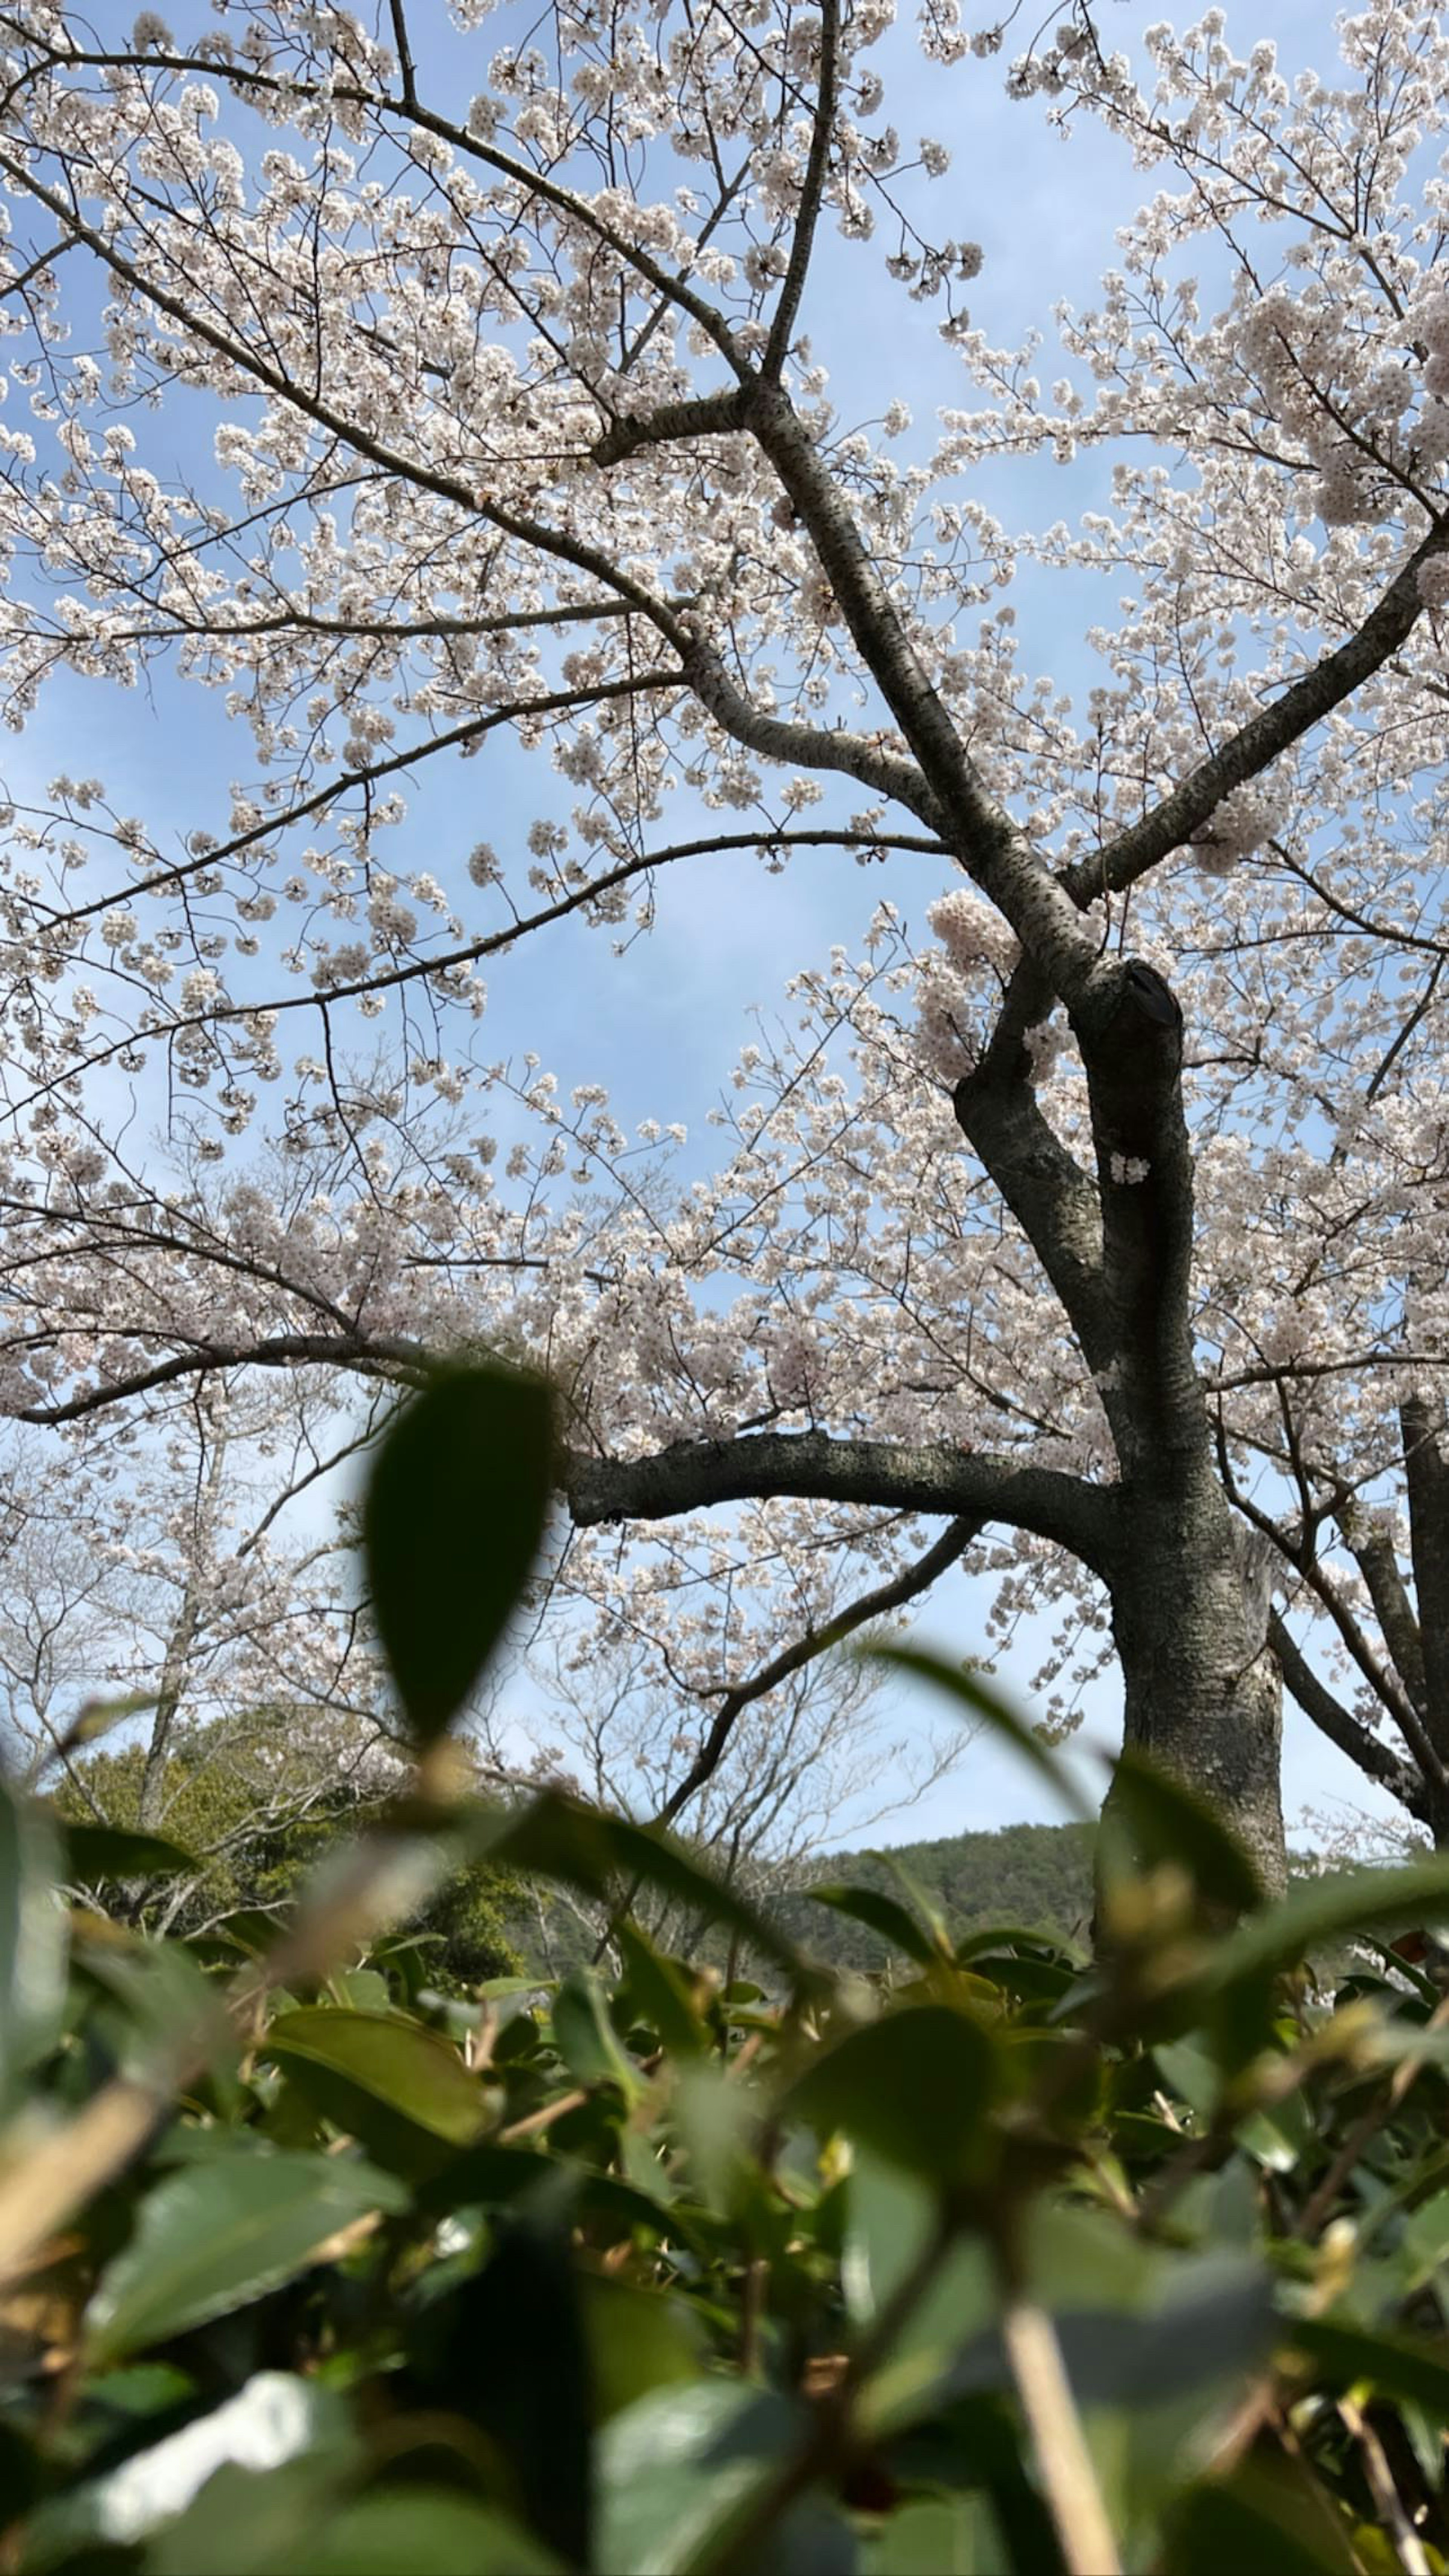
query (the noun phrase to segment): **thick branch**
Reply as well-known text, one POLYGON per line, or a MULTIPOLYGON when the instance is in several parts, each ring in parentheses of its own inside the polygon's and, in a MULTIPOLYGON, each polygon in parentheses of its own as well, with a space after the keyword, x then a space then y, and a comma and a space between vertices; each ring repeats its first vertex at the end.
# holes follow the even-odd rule
POLYGON ((1055 1134, 1037 1102, 1028 1037, 1045 1018, 1053 996, 1029 961, 1017 968, 993 1033, 978 1065, 955 1087, 953 1103, 958 1124, 1027 1236, 1067 1314, 1091 1370, 1105 1368, 1111 1356, 1103 1298, 1101 1212, 1095 1184, 1055 1134))
POLYGON ((1382 1529, 1372 1528, 1364 1535, 1351 1526, 1343 1531, 1367 1586, 1381 1632, 1406 1693, 1421 1713, 1426 1707, 1426 1681, 1422 1642, 1417 1618, 1390 1539, 1382 1529))
POLYGON ((954 846, 950 825, 914 762, 884 747, 878 738, 842 729, 824 729, 766 713, 755 706, 734 681, 712 647, 697 639, 683 651, 684 675, 708 713, 734 739, 768 759, 796 767, 825 768, 842 772, 901 804, 954 846))
POLYGON ((652 446, 740 432, 745 424, 747 395, 738 387, 716 393, 663 405, 646 414, 623 413, 595 443, 590 453, 595 464, 606 469, 652 446))
POLYGON ((840 1439, 812 1432, 747 1435, 716 1441, 682 1441, 640 1459, 620 1461, 573 1454, 564 1461, 563 1484, 574 1520, 580 1527, 627 1519, 655 1520, 738 1500, 791 1497, 947 1515, 1020 1527, 1061 1545, 1109 1581, 1117 1550, 1117 1503, 1113 1491, 1060 1471, 1020 1466, 1010 1459, 938 1445, 840 1439))
POLYGON ((1125 1473, 1138 1475, 1207 1444, 1208 1428, 1191 1332, 1189 1297, 1193 1231, 1192 1157, 1181 1094, 1182 1014, 1164 978, 1138 960, 1105 970, 1073 1023, 1088 1077, 1102 1227, 1102 1271, 1111 1374, 1102 1391, 1125 1473))
POLYGON ((767 383, 759 388, 750 406, 750 424, 807 531, 857 647, 919 765, 932 801, 931 823, 950 839, 964 866, 1011 924, 1026 951, 1038 960, 1056 992, 1071 1003, 1086 989, 1097 953, 1078 916, 1076 903, 1018 832, 1009 814, 986 789, 941 698, 913 649, 891 595, 865 544, 844 496, 783 389, 767 383))
POLYGON ((722 1758, 736 1722, 745 1709, 866 1624, 884 1618, 924 1592, 957 1561, 979 1532, 982 1524, 978 1517, 956 1519, 930 1549, 895 1577, 862 1596, 817 1629, 809 1629, 752 1676, 725 1694, 690 1768, 662 1805, 654 1822, 667 1827, 712 1776, 722 1758))
POLYGON ((12 1408, 9 1418, 47 1427, 58 1427, 179 1379, 222 1370, 255 1366, 287 1368, 318 1365, 348 1369, 369 1375, 423 1373, 427 1355, 419 1345, 402 1340, 350 1341, 328 1334, 278 1334, 262 1340, 234 1343, 204 1342, 121 1380, 102 1383, 61 1401, 12 1408))
POLYGON ((1358 630, 1250 720, 1220 750, 1198 766, 1156 809, 1094 856, 1080 860, 1061 879, 1075 901, 1086 905, 1106 889, 1125 890, 1174 849, 1184 846, 1233 788, 1260 774, 1376 672, 1407 639, 1423 610, 1418 580, 1421 568, 1449 550, 1449 519, 1437 521, 1358 630))
POLYGON ((1414 1816, 1427 1821, 1429 1802, 1427 1787, 1418 1774, 1356 1719, 1324 1684, 1301 1653, 1279 1613, 1272 1611, 1269 1616, 1268 1643, 1280 1667, 1285 1685, 1304 1713, 1366 1776, 1377 1781, 1414 1816))

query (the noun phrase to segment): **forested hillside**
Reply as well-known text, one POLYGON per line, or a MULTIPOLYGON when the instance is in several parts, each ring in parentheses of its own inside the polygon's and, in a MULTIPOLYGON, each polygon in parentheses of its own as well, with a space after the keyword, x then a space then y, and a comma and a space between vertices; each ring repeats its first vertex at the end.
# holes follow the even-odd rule
MULTIPOLYGON (((941 1913, 953 1938, 977 1925, 1010 1925, 1075 1937, 1084 1933, 1091 1911, 1092 1832, 1088 1826, 1018 1823, 993 1831, 975 1831, 902 1845, 887 1851, 865 1851, 828 1855, 814 1876, 820 1886, 869 1887, 899 1897, 907 1884, 941 1913)), ((778 1890, 771 1908, 790 1936, 840 1966, 878 1968, 889 1954, 884 1940, 864 1924, 810 1899, 805 1880, 778 1890)))

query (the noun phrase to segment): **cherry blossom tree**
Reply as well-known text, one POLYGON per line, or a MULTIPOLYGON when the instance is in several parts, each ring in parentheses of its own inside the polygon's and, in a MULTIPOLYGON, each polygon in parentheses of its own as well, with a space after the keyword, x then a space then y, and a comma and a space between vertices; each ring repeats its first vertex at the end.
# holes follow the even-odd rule
POLYGON ((112 1820, 164 1829, 171 1758, 183 1733, 197 1761, 279 1770, 280 1814, 305 1771, 307 1797, 318 1795, 315 1782, 380 1761, 396 1773, 400 1755, 387 1747, 385 1680, 357 1596, 351 1552, 328 1510, 319 1529, 298 1521, 310 1489, 334 1476, 369 1434, 365 1419, 343 1430, 321 1384, 234 1381, 218 1372, 192 1381, 186 1398, 137 1434, 114 1420, 42 1450, 34 1433, 13 1434, 2 1465, 7 1517, 0 1533, 0 1757, 24 1776, 54 1789, 68 1782, 83 1812, 96 1812, 96 1775, 82 1767, 88 1747, 121 1724, 130 1743, 124 1781, 135 1812, 112 1820))
POLYGON ((1444 1349, 1437 859, 1449 560, 1449 301, 1442 154, 1449 42, 1425 0, 1377 0, 1340 23, 1329 69, 1289 76, 1268 37, 1235 54, 1220 10, 1117 54, 1086 0, 1034 35, 928 0, 912 39, 882 0, 610 9, 560 0, 526 34, 476 0, 437 13, 230 0, 117 32, 51 0, 5 0, 0 179, 7 192, 6 713, 21 728, 77 683, 217 690, 252 769, 196 816, 134 816, 89 773, 16 792, 3 900, 10 1098, 4 1406, 56 1427, 162 1407, 214 1372, 339 1370, 404 1379, 436 1351, 481 1340, 553 1371, 568 1419, 554 1607, 608 1649, 637 1636, 724 1722, 764 1603, 804 1604, 801 1657, 840 1626, 843 1565, 897 1611, 963 1558, 999 1575, 1003 1619, 1040 1600, 1121 1664, 1127 1730, 1214 1796, 1277 1873, 1280 1673, 1366 1764, 1446 1757, 1437 1502, 1397 1529, 1395 1497, 1438 1490, 1444 1349), (791 986, 792 1024, 739 1056, 712 1175, 672 1158, 669 1126, 627 1135, 601 1090, 486 1056, 483 968, 576 915, 619 944, 646 931, 680 867, 763 863, 767 879, 806 849, 840 860, 841 944, 791 986), (948 137, 953 101, 992 83, 1002 163, 955 190, 963 220, 990 236, 1029 119, 1121 146, 1151 188, 1089 310, 1058 313, 1062 374, 1044 388, 1030 331, 998 347, 962 302, 983 252, 932 219, 947 143, 904 143, 886 103, 918 94, 921 53, 948 137), (822 359, 856 281, 897 298, 874 426, 847 426, 822 359), (418 797, 486 752, 495 838, 417 855, 418 797), (1300 1592, 1337 1622, 1373 1707, 1336 1696, 1297 1617, 1300 1592), (906 401, 913 335, 959 370, 959 396, 921 436, 906 401), (1012 589, 1050 607, 1052 665, 1033 672, 1012 589), (854 866, 880 862, 881 903, 857 932, 854 866), (1071 520, 1032 513, 1057 465, 1071 520))

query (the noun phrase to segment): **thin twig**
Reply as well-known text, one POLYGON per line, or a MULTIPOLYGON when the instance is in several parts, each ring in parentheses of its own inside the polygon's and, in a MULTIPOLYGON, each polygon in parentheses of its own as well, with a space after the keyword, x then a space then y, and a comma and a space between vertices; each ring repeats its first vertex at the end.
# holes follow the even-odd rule
MULTIPOLYGON (((657 1829, 670 1827, 683 1809, 709 1781, 727 1749, 732 1731, 743 1711, 856 1630, 902 1606, 925 1590, 960 1557, 982 1526, 981 1514, 956 1517, 932 1547, 899 1575, 862 1596, 819 1628, 809 1631, 726 1694, 688 1771, 663 1803, 653 1821, 657 1829)), ((637 1897, 641 1882, 636 1879, 601 1935, 593 1955, 596 1965, 604 1956, 637 1897)))
POLYGON ((1365 2476, 1383 2525, 1392 2538, 1406 2576, 1431 2576, 1430 2561, 1400 2496, 1378 2433, 1352 2398, 1345 2396, 1338 2400, 1338 2413, 1360 2448, 1365 2476))

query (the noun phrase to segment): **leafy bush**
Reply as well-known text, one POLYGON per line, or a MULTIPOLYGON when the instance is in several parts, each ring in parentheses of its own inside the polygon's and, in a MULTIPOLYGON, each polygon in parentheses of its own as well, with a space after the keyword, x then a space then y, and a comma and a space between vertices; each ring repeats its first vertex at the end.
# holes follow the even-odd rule
MULTIPOLYGON (((1312 1880, 1265 1908, 1241 1852, 1181 1790, 1136 1762, 1119 1770, 1115 1830, 1100 1861, 1098 1955, 1006 1925, 953 1939, 930 1907, 872 1885, 820 1891, 820 1915, 867 1924, 896 1955, 891 1983, 830 1969, 671 1841, 552 1793, 508 1810, 459 1794, 446 1728, 506 1618, 543 1516, 547 1420, 542 1394, 480 1370, 420 1397, 385 1450, 369 1519, 370 1576, 420 1758, 412 1788, 344 1855, 330 1854, 282 1927, 243 1918, 222 1935, 159 1940, 55 1896, 119 1860, 44 1806, 0 1800, 0 2479, 7 2568, 56 2576, 371 2576, 384 2570, 909 2576, 911 2571, 1344 2570, 1444 2568, 1445 2260, 1449 2253, 1445 2006, 1433 1979, 1386 1943, 1446 1906, 1449 1862, 1312 1880), (550 1989, 494 1978, 464 2003, 429 1983, 428 1952, 390 1928, 454 1870, 488 1864, 613 1905, 615 1972, 576 1968, 550 1989), (748 1981, 661 1954, 628 1917, 640 1886, 698 1906, 758 1968, 748 1981), (1328 1993, 1304 1962, 1353 1935, 1371 1960, 1328 1993), (437 1539, 440 1512, 500 1574, 480 1587, 437 1539)), ((178 1865, 133 1837, 127 1867, 178 1865)))

